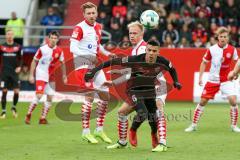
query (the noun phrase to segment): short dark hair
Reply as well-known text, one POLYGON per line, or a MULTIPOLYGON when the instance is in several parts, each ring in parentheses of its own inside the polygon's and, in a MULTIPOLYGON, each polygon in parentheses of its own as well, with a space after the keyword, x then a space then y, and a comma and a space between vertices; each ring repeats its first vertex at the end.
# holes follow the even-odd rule
POLYGON ((156 46, 160 47, 160 45, 159 41, 155 40, 149 40, 148 39, 147 44, 154 46, 156 46))
POLYGON ((58 31, 52 31, 49 33, 49 37, 52 35, 54 35, 58 37, 59 39, 60 35, 58 31))

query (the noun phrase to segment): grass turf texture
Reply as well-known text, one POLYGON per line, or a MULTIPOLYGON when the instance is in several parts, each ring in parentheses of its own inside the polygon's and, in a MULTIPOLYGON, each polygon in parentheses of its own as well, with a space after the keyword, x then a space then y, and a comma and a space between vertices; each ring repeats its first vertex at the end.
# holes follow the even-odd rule
MULTIPOLYGON (((93 145, 81 140, 81 122, 68 122, 59 120, 55 115, 54 109, 52 108, 48 117, 50 125, 38 126, 38 119, 40 116, 41 108, 40 106, 34 111, 31 125, 24 125, 24 117, 27 110, 28 103, 18 103, 19 118, 13 119, 8 105, 8 109, 7 119, 0 121, 0 160, 131 160, 155 160, 159 159, 166 160, 186 160, 190 159, 207 160, 205 159, 228 160, 239 159, 240 155, 239 149, 240 147, 240 134, 234 133, 230 131, 229 122, 229 106, 226 104, 209 104, 206 108, 205 112, 200 122, 197 132, 191 133, 185 133, 184 130, 190 123, 190 119, 192 116, 195 105, 191 103, 167 103, 165 111, 169 120, 167 124, 168 132, 168 146, 172 147, 167 152, 159 153, 152 153, 151 149, 150 128, 146 122, 140 127, 138 134, 138 147, 118 150, 109 150, 105 149, 106 144, 100 141, 98 145, 93 145), (173 119, 173 114, 175 118, 173 119)), ((118 131, 116 126, 117 120, 117 109, 108 113, 106 118, 105 131, 112 140, 116 143, 118 131)), ((80 113, 80 104, 74 104, 71 110, 74 113, 80 113)), ((96 120, 91 120, 91 127, 93 132, 96 120)), ((130 119, 129 124, 132 123, 130 119)))

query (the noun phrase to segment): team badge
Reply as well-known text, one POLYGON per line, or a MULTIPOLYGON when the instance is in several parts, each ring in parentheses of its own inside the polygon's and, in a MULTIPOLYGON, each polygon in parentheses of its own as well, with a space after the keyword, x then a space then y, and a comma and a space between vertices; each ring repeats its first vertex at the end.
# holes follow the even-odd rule
POLYGON ((231 53, 227 53, 226 56, 227 58, 231 58, 231 53))
POLYGON ((59 54, 57 52, 55 55, 55 58, 58 58, 59 56, 59 54))

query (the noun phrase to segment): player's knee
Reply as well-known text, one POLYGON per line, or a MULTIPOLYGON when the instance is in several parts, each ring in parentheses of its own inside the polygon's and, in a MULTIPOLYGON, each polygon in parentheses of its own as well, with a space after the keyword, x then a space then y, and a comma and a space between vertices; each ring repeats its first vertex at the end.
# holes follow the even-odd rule
POLYGON ((39 101, 42 97, 44 95, 42 94, 37 94, 36 96, 39 101))
POLYGON ((232 106, 236 106, 237 105, 236 96, 231 96, 229 97, 228 97, 230 105, 232 106))
POLYGON ((157 108, 162 111, 164 107, 164 104, 162 100, 161 99, 157 99, 156 102, 157 108))
POLYGON ((205 106, 208 102, 209 99, 203 98, 201 98, 201 100, 199 104, 202 106, 205 106))

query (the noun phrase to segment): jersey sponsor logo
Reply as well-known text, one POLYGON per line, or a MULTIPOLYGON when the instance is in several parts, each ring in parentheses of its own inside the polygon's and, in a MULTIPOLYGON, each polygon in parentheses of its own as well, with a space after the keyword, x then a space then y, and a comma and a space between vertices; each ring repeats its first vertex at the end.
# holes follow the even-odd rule
POLYGON ((9 53, 4 53, 3 56, 8 57, 12 57, 16 56, 16 53, 11 53, 7 52, 9 53))
POLYGON ((19 47, 13 47, 13 49, 15 52, 19 50, 19 47))
POLYGON ((92 44, 88 44, 88 49, 92 49, 93 45, 92 47, 92 44))

